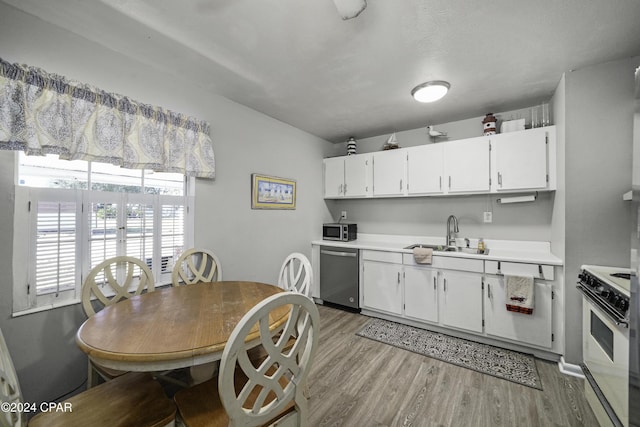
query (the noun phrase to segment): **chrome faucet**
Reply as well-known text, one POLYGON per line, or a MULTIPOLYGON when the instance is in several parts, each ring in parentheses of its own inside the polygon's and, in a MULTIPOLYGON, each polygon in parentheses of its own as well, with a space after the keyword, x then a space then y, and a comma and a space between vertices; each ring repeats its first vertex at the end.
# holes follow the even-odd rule
POLYGON ((450 215, 447 220, 447 224, 446 245, 447 247, 456 246, 455 236, 453 236, 454 233, 458 233, 459 231, 458 225, 458 221, 455 215, 450 215), (453 225, 453 231, 452 228, 452 223, 453 225))

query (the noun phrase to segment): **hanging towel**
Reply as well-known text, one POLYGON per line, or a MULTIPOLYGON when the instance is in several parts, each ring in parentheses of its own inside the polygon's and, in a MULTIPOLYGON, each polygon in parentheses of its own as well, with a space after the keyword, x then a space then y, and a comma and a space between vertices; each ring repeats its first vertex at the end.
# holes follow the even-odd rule
POLYGON ((413 253, 416 263, 421 264, 431 264, 432 262, 433 249, 431 248, 417 247, 413 249, 413 253))
POLYGON ((518 312, 531 315, 533 314, 534 304, 534 281, 532 276, 517 276, 505 275, 505 286, 506 310, 514 312, 518 312))

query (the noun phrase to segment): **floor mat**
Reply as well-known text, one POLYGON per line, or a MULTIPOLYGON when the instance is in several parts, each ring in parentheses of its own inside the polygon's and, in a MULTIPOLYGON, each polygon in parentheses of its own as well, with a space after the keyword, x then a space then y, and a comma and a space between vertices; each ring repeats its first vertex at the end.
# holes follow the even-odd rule
POLYGON ((364 337, 463 367, 537 389, 542 389, 534 357, 530 355, 446 335, 381 319, 373 318, 355 335, 364 337))

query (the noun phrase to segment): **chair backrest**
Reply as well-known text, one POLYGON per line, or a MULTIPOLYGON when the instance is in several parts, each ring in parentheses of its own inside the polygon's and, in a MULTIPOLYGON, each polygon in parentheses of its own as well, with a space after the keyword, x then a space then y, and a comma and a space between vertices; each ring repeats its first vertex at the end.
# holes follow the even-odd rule
POLYGON ((311 367, 318 343, 319 329, 319 313, 317 307, 310 298, 296 292, 283 292, 272 296, 262 301, 250 310, 240 321, 233 331, 222 354, 218 386, 221 401, 230 419, 230 425, 262 425, 271 420, 293 403, 300 421, 307 418, 307 401, 303 393, 304 386, 311 367), (284 328, 269 332, 270 316, 273 310, 285 305, 290 305, 289 316, 284 328), (266 358, 256 368, 250 358, 248 352, 253 345, 262 345, 266 353, 266 358), (234 378, 238 373, 239 369, 248 380, 243 387, 236 389, 234 378), (260 336, 245 343, 249 335, 256 333, 256 325, 260 336), (293 346, 288 346, 290 340, 295 340, 293 346))
POLYGON ((144 291, 150 292, 155 290, 153 275, 146 263, 136 257, 121 256, 108 259, 93 268, 85 280, 82 287, 82 305, 88 318, 96 313, 95 305, 101 306, 100 310, 106 306, 114 304, 125 298, 129 298, 135 295, 139 295, 144 291))
POLYGON ((172 274, 172 286, 178 286, 184 284, 192 284, 202 282, 222 281, 222 269, 218 258, 213 252, 202 249, 192 248, 183 252, 176 262, 172 274))
POLYGON ((4 405, 8 405, 16 404, 16 408, 9 408, 10 410, 3 409, 0 413, 0 427, 19 427, 27 425, 26 416, 21 410, 19 411, 16 409, 23 409, 18 405, 23 402, 19 383, 13 363, 1 330, 0 331, 0 402, 4 405))
POLYGON ((298 253, 293 253, 288 255, 281 267, 279 275, 278 283, 280 287, 286 290, 298 292, 310 297, 313 277, 311 264, 305 255, 298 253))

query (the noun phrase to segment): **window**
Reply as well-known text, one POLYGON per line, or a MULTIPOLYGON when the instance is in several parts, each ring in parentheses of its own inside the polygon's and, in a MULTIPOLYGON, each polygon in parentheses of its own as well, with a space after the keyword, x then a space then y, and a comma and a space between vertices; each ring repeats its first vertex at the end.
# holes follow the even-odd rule
POLYGON ((161 173, 144 170, 128 170, 113 165, 90 162, 59 160, 54 154, 44 157, 30 156, 18 153, 18 185, 16 189, 14 254, 27 263, 14 262, 14 313, 41 309, 79 302, 82 280, 92 268, 107 258, 124 255, 136 257, 146 262, 153 272, 156 285, 170 283, 174 261, 192 240, 193 216, 190 208, 193 196, 193 181, 179 174, 161 173))

